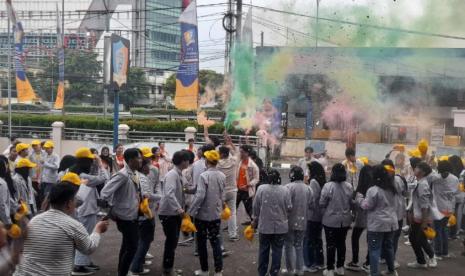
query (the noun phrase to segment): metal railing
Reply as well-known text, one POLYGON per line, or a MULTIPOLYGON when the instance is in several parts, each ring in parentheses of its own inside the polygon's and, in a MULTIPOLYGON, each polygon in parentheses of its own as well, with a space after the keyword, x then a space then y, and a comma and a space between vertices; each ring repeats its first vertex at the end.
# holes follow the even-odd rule
POLYGON ((113 140, 113 131, 107 130, 82 129, 76 128, 64 128, 63 137, 64 140, 92 141, 97 142, 109 142, 113 140))
MULTIPOLYGON (((52 127, 48 127, 26 126, 12 126, 12 136, 23 138, 40 139, 51 139, 52 127)), ((7 124, 5 125, 0 125, 0 136, 6 137, 9 136, 8 133, 8 126, 7 124)))

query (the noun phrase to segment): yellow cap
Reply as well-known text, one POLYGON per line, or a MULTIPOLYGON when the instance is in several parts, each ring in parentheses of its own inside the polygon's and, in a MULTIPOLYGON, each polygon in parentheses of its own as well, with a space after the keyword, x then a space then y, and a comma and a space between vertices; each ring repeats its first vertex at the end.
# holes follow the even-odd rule
POLYGON ((391 173, 395 173, 395 170, 393 166, 389 165, 384 165, 384 169, 385 168, 387 172, 391 173))
POLYGON ((24 158, 23 158, 19 160, 16 165, 16 168, 35 168, 37 165, 29 160, 30 159, 24 158))
POLYGON ((69 182, 75 185, 79 186, 81 184, 81 180, 79 176, 75 173, 71 172, 69 172, 62 176, 61 181, 64 181, 69 182))
POLYGON ((30 143, 32 144, 30 145, 37 146, 41 145, 41 141, 39 140, 34 140, 30 143))
POLYGON ((409 150, 408 153, 409 156, 414 157, 421 158, 421 152, 417 149, 412 149, 414 150, 409 150))
POLYGON ((393 147, 393 149, 397 151, 404 152, 405 150, 405 145, 401 144, 395 144, 393 147))
POLYGON ((204 155, 207 160, 207 161, 212 162, 219 161, 220 157, 220 155, 218 151, 215 150, 205 151, 204 155))
POLYGON ((16 145, 16 150, 18 153, 22 151, 23 150, 27 149, 31 146, 29 145, 30 144, 20 143, 16 145))
POLYGON ((359 157, 358 160, 360 160, 364 165, 368 165, 369 163, 369 159, 366 157, 359 157))
POLYGON ((140 149, 142 153, 143 157, 148 158, 152 157, 153 155, 152 150, 151 152, 151 148, 147 147, 141 147, 140 149))
POLYGON ((449 156, 440 156, 439 159, 439 161, 448 161, 449 160, 449 156))
POLYGON ((54 143, 51 141, 46 141, 44 144, 43 148, 54 148, 54 143))
POLYGON ((75 153, 75 157, 78 158, 87 158, 94 159, 95 157, 94 153, 93 155, 89 148, 83 147, 84 148, 79 148, 75 153))
POLYGON ((421 139, 418 144, 418 149, 422 154, 426 154, 428 150, 428 143, 425 139, 421 139))

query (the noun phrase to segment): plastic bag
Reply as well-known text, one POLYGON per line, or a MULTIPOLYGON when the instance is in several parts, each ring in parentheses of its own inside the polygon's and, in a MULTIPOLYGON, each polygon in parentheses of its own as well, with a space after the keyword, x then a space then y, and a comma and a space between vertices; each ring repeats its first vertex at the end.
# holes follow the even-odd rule
POLYGON ((150 210, 149 202, 148 198, 144 198, 141 202, 139 207, 140 211, 146 218, 151 219, 153 218, 153 214, 151 208, 150 210))
POLYGON ((433 240, 436 236, 436 231, 432 228, 430 227, 426 227, 428 228, 424 229, 424 233, 427 239, 429 240, 433 240))
POLYGON ((197 230, 195 226, 192 222, 190 216, 186 215, 185 215, 182 220, 181 229, 182 232, 190 233, 195 232, 197 232, 197 230))
POLYGON ((254 237, 255 230, 253 229, 251 225, 247 226, 244 230, 244 236, 247 240, 252 241, 254 237))
POLYGON ((231 211, 229 207, 227 206, 226 205, 221 214, 221 219, 226 221, 227 219, 228 221, 231 216, 231 211))
POLYGON ((448 227, 454 226, 458 223, 457 222, 455 215, 451 215, 448 220, 448 227))
POLYGON ((8 231, 8 236, 12 238, 13 239, 17 239, 21 237, 22 233, 22 231, 20 227, 16 224, 12 224, 9 230, 8 231))

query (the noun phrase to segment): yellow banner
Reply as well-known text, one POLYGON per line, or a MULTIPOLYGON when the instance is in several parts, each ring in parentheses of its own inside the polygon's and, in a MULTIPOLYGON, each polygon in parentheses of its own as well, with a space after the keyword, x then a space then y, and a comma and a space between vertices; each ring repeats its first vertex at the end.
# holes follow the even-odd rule
POLYGON ((195 80, 190 86, 186 87, 183 86, 180 80, 176 79, 176 85, 175 106, 176 108, 182 110, 197 110, 198 106, 198 96, 199 98, 198 89, 198 79, 195 80))
POLYGON ((35 93, 28 79, 26 78, 22 81, 17 75, 16 80, 17 98, 19 103, 23 103, 28 102, 26 103, 33 102, 39 99, 35 93))
POLYGON ((60 82, 58 86, 57 92, 57 96, 56 100, 54 104, 54 109, 63 109, 64 101, 64 86, 63 82, 60 82))

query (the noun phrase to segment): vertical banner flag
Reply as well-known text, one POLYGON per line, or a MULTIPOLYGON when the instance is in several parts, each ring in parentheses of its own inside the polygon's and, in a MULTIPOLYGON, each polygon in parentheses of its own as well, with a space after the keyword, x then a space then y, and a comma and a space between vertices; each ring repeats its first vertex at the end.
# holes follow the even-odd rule
POLYGON ((130 59, 129 60, 130 46, 130 41, 115 34, 111 34, 111 58, 109 58, 110 63, 110 85, 112 89, 117 90, 121 90, 127 83, 127 75, 128 75, 130 59))
POLYGON ((56 100, 54 106, 55 109, 63 109, 64 101, 64 88, 65 90, 64 83, 64 72, 65 66, 64 62, 65 62, 64 58, 65 58, 64 50, 64 46, 62 38, 62 32, 65 30, 61 30, 61 19, 60 12, 58 8, 58 3, 56 7, 57 17, 57 45, 58 51, 57 51, 59 67, 59 82, 58 84, 56 100))
POLYGON ((15 12, 12 6, 11 0, 6 0, 6 5, 9 19, 12 23, 13 27, 14 39, 14 47, 15 51, 14 58, 16 74, 16 80, 17 98, 18 102, 23 103, 31 103, 35 101, 40 99, 36 94, 33 89, 26 75, 24 67, 24 52, 23 48, 24 36, 24 31, 21 22, 17 21, 15 12))
POLYGON ((181 63, 176 76, 176 87, 175 104, 176 108, 183 110, 197 110, 199 97, 199 81, 198 77, 199 73, 199 60, 198 37, 197 14, 196 0, 193 0, 182 13, 179 19, 181 26, 182 41, 181 50, 181 63))

